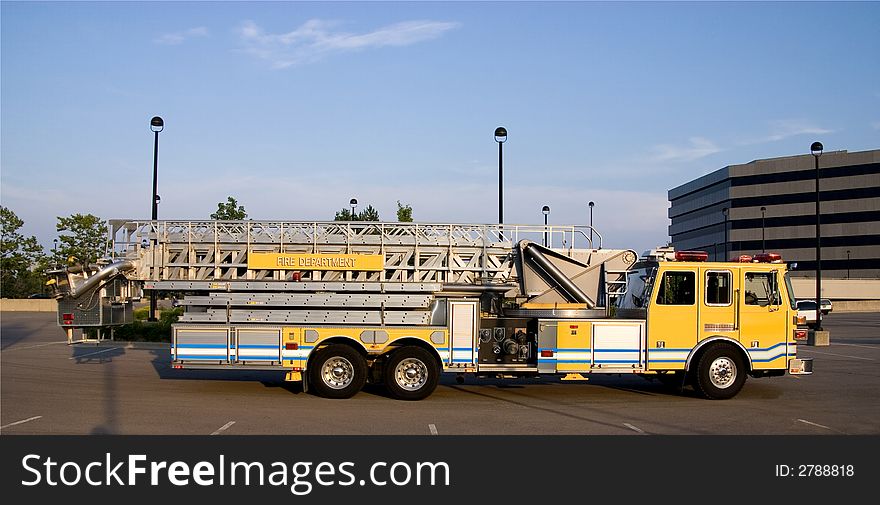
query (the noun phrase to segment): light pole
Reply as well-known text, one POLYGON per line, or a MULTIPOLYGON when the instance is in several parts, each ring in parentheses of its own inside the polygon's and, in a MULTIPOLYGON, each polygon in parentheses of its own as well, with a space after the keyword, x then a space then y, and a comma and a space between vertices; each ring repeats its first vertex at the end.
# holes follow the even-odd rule
POLYGON ((850 258, 851 250, 847 250, 846 252, 847 254, 847 274, 846 278, 849 279, 850 279, 850 258))
POLYGON ((591 200, 588 204, 590 211, 590 218, 589 222, 590 228, 590 247, 593 248, 593 212, 594 202, 592 201, 591 200))
POLYGON ((498 192, 499 206, 499 216, 498 220, 499 224, 503 224, 503 147, 502 149, 503 144, 507 139, 508 134, 506 128, 502 127, 497 127, 494 133, 495 140, 498 144, 499 150, 498 158, 499 174, 499 188, 498 192))
MULTIPOLYGON (((154 116, 151 120, 150 125, 151 131, 155 133, 154 142, 154 159, 153 168, 152 191, 152 206, 151 219, 156 222, 157 216, 159 198, 157 191, 157 168, 158 146, 159 133, 164 129, 164 122, 162 118, 158 116, 154 116)), ((156 321, 157 302, 157 298, 155 290, 151 290, 150 299, 150 309, 148 321, 156 321)))
POLYGON ((548 248, 548 233, 547 229, 548 223, 548 216, 550 212, 550 207, 546 205, 542 207, 542 212, 544 216, 544 246, 548 248))
POLYGON ((816 331, 822 331, 821 318, 821 242, 820 219, 820 183, 819 160, 823 150, 823 145, 819 142, 815 142, 811 144, 810 149, 815 161, 815 192, 816 202, 815 206, 816 220, 816 290, 815 298, 816 308, 816 331))
POLYGON ((357 199, 353 197, 350 201, 351 211, 351 221, 355 221, 355 210, 358 203, 357 199))
POLYGON ((762 253, 766 253, 765 242, 765 217, 766 207, 763 206, 760 208, 762 216, 761 220, 762 226, 762 253))
POLYGON ((723 222, 724 230, 724 254, 722 260, 723 262, 728 256, 728 221, 729 209, 725 206, 722 211, 724 218, 724 224, 723 222))
POLYGON ((58 258, 57 253, 58 238, 54 238, 56 239, 53 239, 53 255, 54 263, 57 265, 59 262, 58 258))

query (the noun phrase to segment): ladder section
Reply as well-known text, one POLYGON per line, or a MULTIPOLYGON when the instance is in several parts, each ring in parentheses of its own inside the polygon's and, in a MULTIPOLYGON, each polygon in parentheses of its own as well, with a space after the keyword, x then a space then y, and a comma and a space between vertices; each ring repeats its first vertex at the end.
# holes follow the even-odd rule
POLYGON ((385 292, 382 284, 372 285, 370 291, 332 292, 321 291, 322 283, 303 282, 298 285, 316 290, 309 292, 211 292, 206 295, 189 296, 179 302, 188 309, 180 318, 179 323, 220 323, 224 324, 247 323, 295 324, 304 325, 328 325, 343 324, 392 326, 399 325, 408 326, 445 325, 445 305, 435 300, 434 295, 421 289, 419 284, 412 284, 416 288, 408 292, 385 292))
POLYGON ((582 227, 458 224, 254 221, 133 221, 111 220, 111 233, 114 243, 114 256, 134 260, 137 268, 127 277, 147 281, 315 281, 492 284, 509 282, 513 274, 514 244, 520 240, 541 240, 545 233, 555 237, 555 242, 572 251, 577 240, 588 246, 582 227), (248 261, 254 253, 330 255, 372 255, 380 257, 383 268, 370 271, 316 269, 299 271, 288 269, 256 268, 248 261))

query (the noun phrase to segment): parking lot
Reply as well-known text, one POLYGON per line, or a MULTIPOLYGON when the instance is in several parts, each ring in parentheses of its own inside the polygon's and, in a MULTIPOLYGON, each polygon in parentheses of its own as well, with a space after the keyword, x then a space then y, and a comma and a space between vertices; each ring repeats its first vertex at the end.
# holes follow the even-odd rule
POLYGON ((283 383, 281 374, 260 372, 175 370, 170 367, 167 346, 127 346, 123 343, 66 345, 63 331, 55 325, 54 313, 3 313, 0 323, 0 429, 3 434, 408 434, 420 435, 477 434, 517 435, 540 434, 608 434, 631 435, 658 434, 880 434, 880 403, 875 399, 880 386, 880 313, 831 313, 824 322, 833 343, 827 347, 800 346, 799 355, 816 358, 813 376, 749 379, 743 391, 731 401, 707 401, 688 390, 676 395, 657 383, 633 376, 591 376, 587 382, 565 382, 556 378, 517 380, 481 380, 470 377, 460 386, 451 375, 444 376, 435 394, 421 402, 401 402, 386 397, 382 388, 371 386, 349 400, 329 400, 303 393, 299 385, 283 383))

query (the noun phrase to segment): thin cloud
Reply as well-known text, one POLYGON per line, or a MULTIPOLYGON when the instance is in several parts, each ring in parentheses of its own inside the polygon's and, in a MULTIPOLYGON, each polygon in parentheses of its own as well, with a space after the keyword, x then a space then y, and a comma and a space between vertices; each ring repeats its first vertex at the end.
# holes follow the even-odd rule
POLYGON ((339 22, 312 19, 290 32, 278 34, 267 33, 253 21, 245 21, 237 31, 243 46, 243 51, 256 57, 270 62, 274 68, 285 68, 295 65, 315 62, 331 54, 382 47, 402 47, 438 38, 448 31, 458 27, 459 23, 422 20, 406 21, 383 27, 371 32, 357 34, 334 31, 339 22))
POLYGON ((654 154, 650 157, 650 161, 655 162, 687 162, 696 160, 720 152, 722 149, 713 142, 703 137, 693 137, 689 139, 689 144, 684 146, 678 146, 666 144, 655 145, 653 149, 654 154))
POLYGON ((765 142, 770 142, 782 140, 790 137, 809 134, 814 135, 822 135, 834 132, 832 130, 819 127, 808 121, 796 119, 770 121, 770 134, 761 140, 765 142))
POLYGON ((154 39, 155 44, 168 45, 178 45, 186 41, 186 40, 198 37, 207 37, 209 34, 207 27, 195 27, 183 31, 171 33, 165 33, 154 39))

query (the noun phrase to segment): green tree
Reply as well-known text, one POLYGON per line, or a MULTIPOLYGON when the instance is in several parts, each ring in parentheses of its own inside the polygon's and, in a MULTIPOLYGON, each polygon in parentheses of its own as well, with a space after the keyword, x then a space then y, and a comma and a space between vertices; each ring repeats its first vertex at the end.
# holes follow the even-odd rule
POLYGON ((77 213, 67 217, 58 217, 56 228, 59 233, 59 240, 58 255, 69 262, 86 264, 94 262, 105 255, 109 243, 107 235, 107 223, 97 216, 90 214, 81 214, 77 213))
POLYGON ((352 214, 350 209, 343 209, 335 213, 334 221, 357 221, 376 222, 380 221, 378 212, 372 205, 368 205, 365 209, 358 213, 352 214))
POLYGON ((45 255, 43 249, 39 244, 34 236, 25 237, 18 232, 24 223, 13 211, 4 206, 0 206, 0 250, 0 296, 8 298, 19 298, 44 291, 45 277, 43 271, 45 255))
POLYGON ((402 205, 398 199, 397 204, 397 218, 398 222, 413 222, 412 211, 411 205, 402 205))
POLYGON ((211 214, 209 218, 216 220, 243 220, 247 219, 247 213, 243 205, 239 205, 235 198, 229 195, 226 202, 222 202, 218 203, 218 208, 216 212, 211 214))

